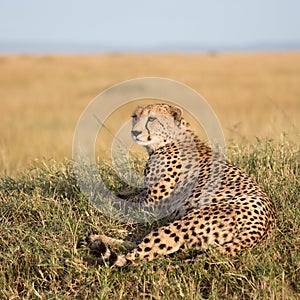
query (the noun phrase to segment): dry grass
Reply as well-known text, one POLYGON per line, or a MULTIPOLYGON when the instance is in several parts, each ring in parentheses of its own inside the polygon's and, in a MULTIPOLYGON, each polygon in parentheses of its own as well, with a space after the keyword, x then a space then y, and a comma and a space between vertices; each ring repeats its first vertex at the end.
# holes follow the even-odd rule
MULTIPOLYGON (((240 143, 247 144, 253 141, 256 136, 280 139, 283 133, 287 133, 290 139, 299 139, 300 100, 300 53, 275 53, 271 54, 219 54, 185 55, 181 54, 141 55, 117 54, 81 56, 0 56, 0 169, 2 174, 15 174, 29 165, 34 158, 53 157, 57 159, 70 158, 73 135, 77 120, 88 103, 103 89, 121 81, 133 78, 147 76, 158 76, 171 78, 187 84, 203 95, 213 108, 220 120, 227 140, 232 139, 240 143)), ((128 111, 123 117, 126 118, 132 113, 128 111)))

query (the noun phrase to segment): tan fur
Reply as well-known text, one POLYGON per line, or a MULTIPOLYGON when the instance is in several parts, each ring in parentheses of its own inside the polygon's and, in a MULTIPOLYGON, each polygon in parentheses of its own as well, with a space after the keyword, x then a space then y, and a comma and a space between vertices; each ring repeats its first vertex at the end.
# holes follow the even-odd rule
POLYGON ((238 168, 232 165, 221 155, 213 152, 207 145, 200 141, 189 125, 183 118, 181 109, 167 104, 155 104, 146 106, 140 106, 134 111, 132 134, 135 141, 146 148, 149 154, 149 158, 145 168, 145 182, 148 188, 136 196, 127 196, 127 201, 144 203, 151 206, 160 203, 168 206, 172 200, 181 204, 170 214, 170 223, 151 232, 132 250, 125 255, 117 255, 114 251, 109 252, 106 245, 127 245, 122 241, 101 236, 89 238, 89 244, 92 248, 95 242, 99 243, 103 255, 109 253, 110 257, 102 257, 98 262, 107 262, 121 266, 127 263, 137 264, 143 261, 151 261, 157 257, 169 254, 179 250, 196 249, 205 249, 209 246, 216 248, 219 252, 234 256, 243 250, 252 248, 269 234, 275 224, 275 213, 273 204, 259 185, 254 182, 248 175, 238 168), (182 195, 181 203, 176 195, 182 195))

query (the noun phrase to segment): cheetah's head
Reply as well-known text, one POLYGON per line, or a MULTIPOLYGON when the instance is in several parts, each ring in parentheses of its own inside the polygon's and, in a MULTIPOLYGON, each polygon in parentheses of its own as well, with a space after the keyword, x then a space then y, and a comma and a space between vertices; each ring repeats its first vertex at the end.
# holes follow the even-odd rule
POLYGON ((181 127, 182 115, 182 111, 179 107, 166 104, 152 104, 154 105, 138 106, 132 116, 132 132, 131 130, 132 139, 138 144, 146 147, 149 153, 172 141, 173 141, 181 127))

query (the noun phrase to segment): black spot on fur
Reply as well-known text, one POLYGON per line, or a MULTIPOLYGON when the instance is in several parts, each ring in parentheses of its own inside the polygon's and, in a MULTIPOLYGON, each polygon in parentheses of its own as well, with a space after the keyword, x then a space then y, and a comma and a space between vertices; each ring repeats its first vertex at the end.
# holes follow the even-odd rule
POLYGON ((114 252, 111 252, 111 254, 109 258, 109 264, 110 266, 114 265, 114 264, 117 260, 118 259, 118 255, 114 252))
POLYGON ((166 248, 166 244, 160 244, 159 247, 161 250, 165 248, 166 248))

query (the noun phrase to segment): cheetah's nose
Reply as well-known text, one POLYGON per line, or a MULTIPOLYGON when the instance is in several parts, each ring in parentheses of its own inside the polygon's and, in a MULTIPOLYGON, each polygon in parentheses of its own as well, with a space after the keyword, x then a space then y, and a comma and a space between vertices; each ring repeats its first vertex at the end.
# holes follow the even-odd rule
POLYGON ((131 132, 133 137, 135 137, 135 138, 143 132, 141 131, 134 130, 132 131, 131 132))

